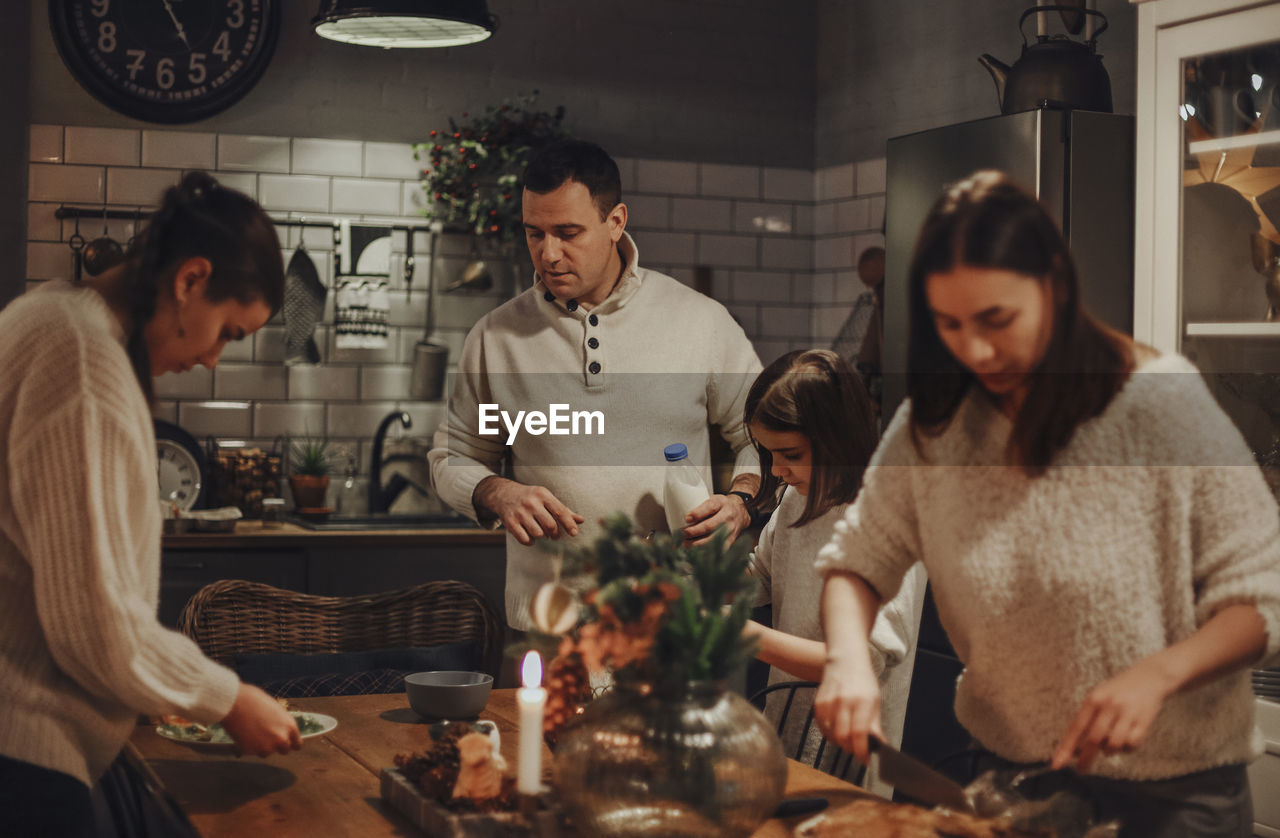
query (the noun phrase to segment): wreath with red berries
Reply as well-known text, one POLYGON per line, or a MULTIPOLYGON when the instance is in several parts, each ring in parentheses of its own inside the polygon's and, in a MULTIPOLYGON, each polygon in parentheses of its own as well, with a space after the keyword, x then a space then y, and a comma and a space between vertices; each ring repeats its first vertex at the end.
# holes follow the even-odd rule
POLYGON ((414 145, 415 159, 428 161, 422 173, 422 185, 428 200, 422 215, 442 223, 446 230, 471 233, 505 243, 523 237, 519 178, 533 154, 548 143, 568 135, 562 127, 564 108, 560 105, 552 112, 533 109, 538 91, 490 107, 476 117, 463 112, 460 121, 450 117, 448 130, 430 130, 428 142, 414 145))

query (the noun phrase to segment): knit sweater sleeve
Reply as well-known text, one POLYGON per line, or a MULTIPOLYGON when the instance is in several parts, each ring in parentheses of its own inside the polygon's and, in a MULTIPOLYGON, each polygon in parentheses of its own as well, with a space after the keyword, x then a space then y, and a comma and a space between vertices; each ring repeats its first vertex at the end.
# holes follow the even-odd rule
POLYGON ((923 574, 923 567, 917 564, 909 569, 896 594, 883 604, 874 622, 869 644, 873 654, 873 664, 877 665, 877 676, 905 659, 913 644, 917 633, 918 607, 916 591, 919 574, 923 574))
POLYGON ((479 404, 494 402, 488 390, 483 343, 483 333, 489 318, 485 317, 473 328, 465 341, 453 392, 449 398, 445 418, 434 436, 432 448, 428 455, 432 485, 445 503, 457 511, 479 521, 479 514, 473 503, 473 491, 482 480, 497 473, 506 449, 499 436, 484 436, 479 433, 479 404))
POLYGON ((911 441, 908 426, 909 402, 904 402, 895 415, 871 459, 859 494, 842 519, 836 522, 831 540, 820 550, 814 567, 824 578, 835 572, 850 572, 862 577, 877 593, 884 603, 896 596, 906 572, 922 557, 912 487, 913 473, 921 467, 911 441))
POLYGON ((83 341, 76 356, 50 351, 38 352, 26 371, 11 439, 10 471, 14 492, 14 512, 26 541, 25 554, 31 566, 36 611, 51 655, 61 670, 90 694, 113 697, 123 706, 142 712, 176 712, 205 722, 223 718, 231 708, 240 684, 234 673, 206 658, 192 640, 165 628, 156 620, 154 595, 159 569, 159 510, 155 499, 154 456, 145 406, 119 345, 105 349, 83 341))
POLYGON ((1264 660, 1273 665, 1280 656, 1280 510, 1243 437, 1217 403, 1194 368, 1187 364, 1185 372, 1161 376, 1163 410, 1148 419, 1147 427, 1158 427, 1156 462, 1173 465, 1172 474, 1192 482, 1187 504, 1191 520, 1190 530, 1197 623, 1201 625, 1228 605, 1244 603, 1255 606, 1266 623, 1267 645, 1264 660))

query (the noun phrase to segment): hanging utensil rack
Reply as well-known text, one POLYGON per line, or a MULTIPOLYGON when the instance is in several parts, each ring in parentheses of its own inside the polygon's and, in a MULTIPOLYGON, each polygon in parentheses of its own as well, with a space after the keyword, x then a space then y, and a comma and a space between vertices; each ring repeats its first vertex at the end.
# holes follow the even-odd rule
MULTIPOLYGON (((141 207, 133 209, 109 209, 63 205, 53 212, 56 219, 110 219, 139 221, 149 216, 152 211, 141 207)), ((334 274, 340 274, 342 267, 338 260, 337 247, 341 242, 341 224, 343 220, 360 223, 358 219, 311 220, 306 218, 286 219, 271 217, 272 223, 278 226, 304 228, 322 228, 333 229, 334 257, 334 274)), ((440 230, 430 224, 421 224, 369 222, 393 231, 403 232, 407 235, 406 251, 411 257, 413 253, 412 236, 419 232, 429 233, 431 245, 430 252, 434 261, 436 234, 440 230)), ((405 279, 411 281, 412 269, 407 267, 405 279)))

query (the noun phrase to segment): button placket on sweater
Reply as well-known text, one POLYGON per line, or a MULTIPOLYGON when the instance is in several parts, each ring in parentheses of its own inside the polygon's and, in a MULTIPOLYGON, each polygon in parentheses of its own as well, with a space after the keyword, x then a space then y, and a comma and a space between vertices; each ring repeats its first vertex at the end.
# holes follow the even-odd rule
POLYGON ((586 362, 587 381, 589 386, 599 386, 603 384, 603 368, 604 360, 602 347, 603 343, 600 337, 600 317, 594 313, 582 318, 584 334, 584 355, 586 362))
POLYGON ((583 326, 584 372, 588 386, 604 386, 604 361, 602 347, 603 343, 599 336, 600 317, 596 314, 589 314, 581 308, 576 298, 561 303, 550 290, 542 294, 545 301, 577 318, 583 326))

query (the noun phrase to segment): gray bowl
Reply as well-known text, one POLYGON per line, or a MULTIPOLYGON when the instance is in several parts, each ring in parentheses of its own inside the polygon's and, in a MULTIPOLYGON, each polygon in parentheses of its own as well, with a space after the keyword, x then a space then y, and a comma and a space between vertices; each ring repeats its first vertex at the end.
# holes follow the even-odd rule
POLYGON ((432 671, 409 674, 405 678, 405 688, 411 708, 421 716, 430 720, 449 719, 475 719, 486 705, 493 685, 493 676, 484 673, 465 671, 432 671))

